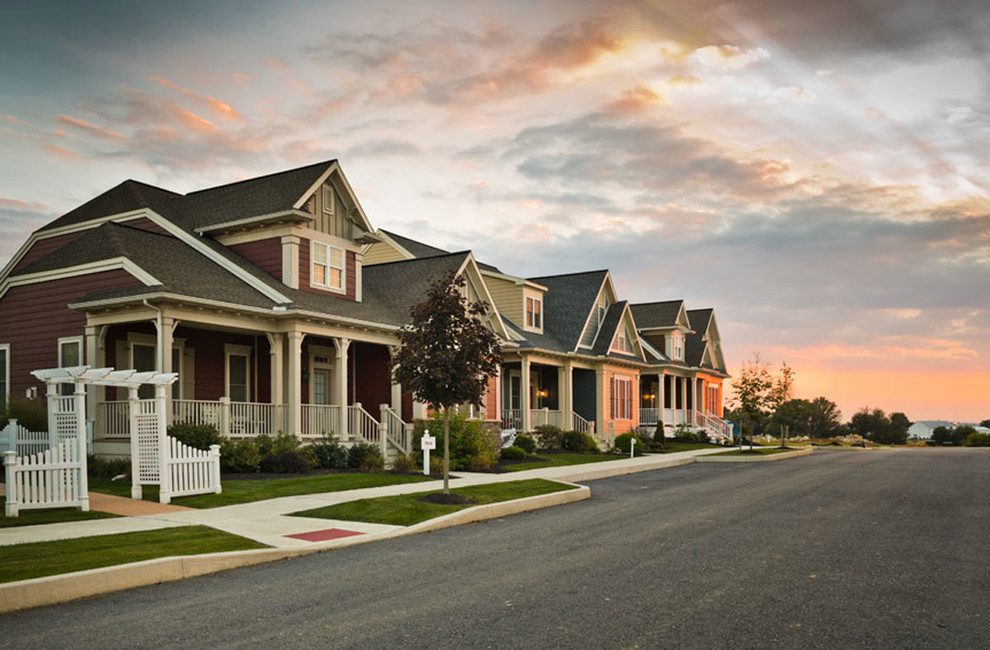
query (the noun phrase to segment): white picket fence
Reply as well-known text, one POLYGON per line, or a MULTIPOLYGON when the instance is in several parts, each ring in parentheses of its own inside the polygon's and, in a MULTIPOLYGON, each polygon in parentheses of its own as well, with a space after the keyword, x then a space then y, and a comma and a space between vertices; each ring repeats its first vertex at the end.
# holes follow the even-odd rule
POLYGON ((25 456, 42 452, 50 448, 50 436, 48 432, 32 432, 19 425, 16 420, 10 420, 7 425, 0 433, 0 452, 14 451, 18 456, 25 456))
POLYGON ((165 463, 165 476, 160 488, 160 503, 169 503, 172 498, 196 494, 212 493, 221 494, 219 445, 212 445, 208 451, 193 448, 170 436, 166 436, 167 456, 165 463))
POLYGON ((5 514, 9 517, 19 516, 19 510, 67 507, 78 507, 85 512, 89 510, 88 488, 84 455, 80 455, 78 442, 69 440, 61 443, 54 448, 20 457, 12 450, 3 453, 6 476, 6 495, 5 514))

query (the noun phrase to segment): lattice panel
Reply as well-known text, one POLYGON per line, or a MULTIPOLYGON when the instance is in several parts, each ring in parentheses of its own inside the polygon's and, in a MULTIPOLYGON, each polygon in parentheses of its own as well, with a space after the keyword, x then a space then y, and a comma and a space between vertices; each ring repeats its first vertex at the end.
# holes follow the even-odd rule
POLYGON ((160 468, 158 430, 158 418, 156 413, 150 415, 140 414, 137 418, 138 472, 140 484, 156 484, 160 482, 160 468))

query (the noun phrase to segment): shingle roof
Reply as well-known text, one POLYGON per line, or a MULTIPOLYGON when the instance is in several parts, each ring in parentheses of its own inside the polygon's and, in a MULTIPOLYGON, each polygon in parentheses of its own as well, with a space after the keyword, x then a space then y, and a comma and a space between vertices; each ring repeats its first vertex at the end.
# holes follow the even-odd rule
POLYGON ((589 315, 596 304, 596 299, 608 273, 605 269, 580 273, 529 278, 533 282, 546 286, 548 290, 544 297, 544 332, 559 343, 563 351, 575 351, 589 315))
POLYGON ((177 199, 181 199, 182 195, 160 188, 133 180, 127 180, 106 191, 42 227, 39 232, 71 225, 102 217, 123 213, 149 207, 157 212, 167 211, 169 205, 177 199))
MULTIPOLYGON (((701 367, 705 349, 708 345, 703 339, 706 334, 713 310, 709 309, 688 310, 687 315, 694 331, 685 337, 685 360, 691 367, 701 367)), ((706 367, 714 368, 713 364, 709 363, 706 367)))
POLYGON ((120 257, 128 258, 142 269, 156 278, 161 284, 160 290, 190 296, 249 306, 271 308, 274 303, 231 273, 183 242, 173 237, 118 223, 107 222, 34 262, 22 270, 24 274, 61 268, 120 257))
POLYGON ((600 327, 593 349, 594 355, 604 355, 608 354, 611 343, 615 336, 616 330, 620 323, 621 316, 627 304, 626 300, 610 305, 605 317, 600 327))
POLYGON ((684 302, 682 299, 658 302, 631 304, 633 316, 639 329, 664 328, 675 327, 677 323, 677 317, 684 302))
POLYGON ((428 258, 392 262, 365 267, 362 272, 364 300, 377 301, 392 314, 393 321, 397 324, 408 322, 410 308, 425 299, 430 282, 447 272, 459 269, 470 254, 469 252, 457 252, 428 258))
POLYGON ((423 258, 449 254, 448 251, 423 243, 384 229, 379 230, 405 249, 416 258, 423 258))

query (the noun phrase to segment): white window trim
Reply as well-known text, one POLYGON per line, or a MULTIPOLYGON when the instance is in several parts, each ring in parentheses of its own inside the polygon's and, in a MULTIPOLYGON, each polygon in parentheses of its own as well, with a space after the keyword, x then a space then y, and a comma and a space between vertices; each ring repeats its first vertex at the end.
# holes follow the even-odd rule
POLYGON ((0 344, 0 351, 5 352, 4 377, 3 375, 4 385, 3 403, 8 406, 10 402, 10 377, 11 355, 11 347, 9 343, 7 344, 0 344))
POLYGON ((310 285, 320 289, 342 294, 346 293, 347 249, 327 243, 311 240, 310 261, 310 285), (339 250, 341 254, 341 285, 338 289, 328 283, 324 284, 317 283, 314 278, 313 267, 316 263, 315 260, 316 256, 315 253, 317 245, 327 248, 326 257, 327 261, 325 278, 329 281, 330 274, 329 270, 333 268, 338 268, 331 265, 331 249, 339 250))
POLYGON ((543 301, 542 297, 534 296, 524 296, 524 324, 526 329, 542 333, 543 329, 544 317, 543 301), (537 306, 534 311, 538 316, 539 320, 539 324, 533 324, 530 320, 530 311, 529 307, 530 301, 537 306))
POLYGON ((325 183, 322 187, 322 212, 329 216, 333 216, 335 213, 334 198, 334 191, 331 185, 325 183))
POLYGON ((622 375, 613 375, 612 382, 612 393, 618 393, 618 384, 621 382, 628 386, 628 393, 625 400, 621 403, 615 394, 612 397, 612 401, 615 405, 615 411, 612 415, 614 420, 625 420, 632 419, 634 397, 633 392, 633 383, 631 377, 622 375), (623 418, 624 405, 628 405, 628 411, 623 418))
POLYGON ((682 334, 676 332, 671 335, 671 357, 675 360, 684 360, 684 343, 685 339, 682 334))
MULTIPOLYGON (((195 395, 194 381, 195 377, 194 373, 190 373, 189 377, 185 377, 186 353, 186 338, 174 338, 172 344, 173 355, 178 352, 180 367, 176 368, 173 363, 172 372, 178 373, 178 380, 173 386, 172 395, 173 399, 192 399, 186 394, 195 395)), ((133 350, 135 344, 150 347, 154 350, 155 371, 161 371, 159 364, 160 360, 157 346, 158 342, 157 335, 127 332, 126 349, 128 368, 133 369, 135 365, 133 350)))
POLYGON ((58 367, 65 367, 63 364, 63 346, 69 344, 77 344, 79 349, 79 361, 80 365, 84 365, 85 361, 84 357, 85 351, 83 345, 83 336, 75 336, 73 337, 60 337, 58 340, 58 351, 57 355, 58 359, 58 367))
POLYGON ((246 375, 245 379, 246 383, 245 402, 251 402, 251 394, 252 380, 251 374, 252 368, 251 363, 252 347, 233 344, 224 344, 224 372, 225 374, 224 387, 225 396, 230 398, 230 366, 229 361, 231 356, 242 356, 246 357, 246 375))

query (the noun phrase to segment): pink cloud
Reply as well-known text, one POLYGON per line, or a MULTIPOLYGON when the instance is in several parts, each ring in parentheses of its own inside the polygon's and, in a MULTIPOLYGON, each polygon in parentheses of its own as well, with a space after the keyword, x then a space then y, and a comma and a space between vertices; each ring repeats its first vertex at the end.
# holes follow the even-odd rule
POLYGON ((106 139, 117 140, 126 140, 127 137, 115 131, 94 125, 84 120, 74 118, 64 115, 59 115, 56 119, 57 122, 98 137, 106 139))

